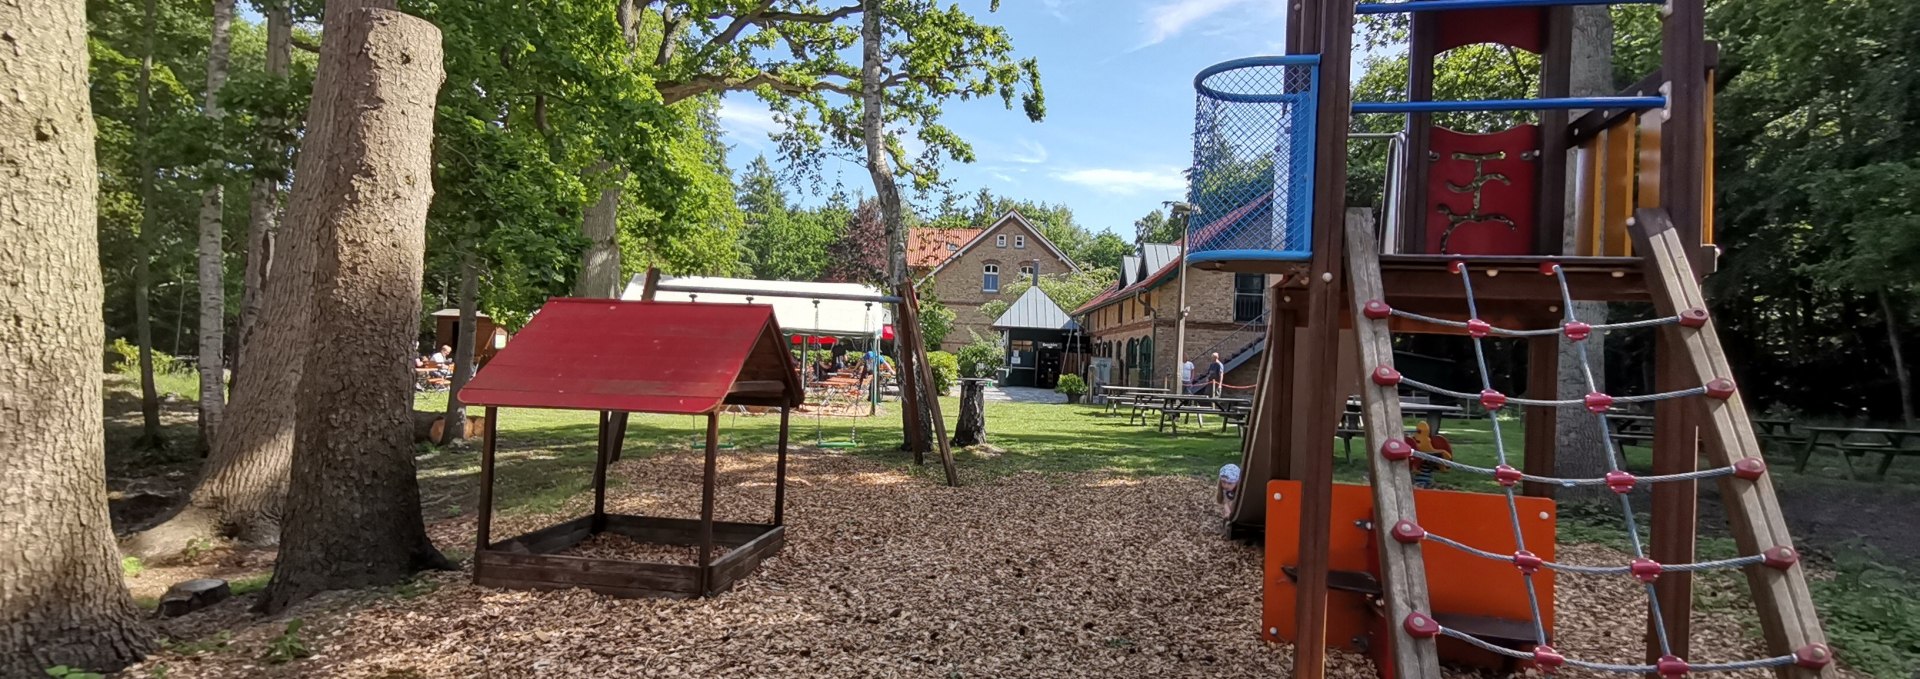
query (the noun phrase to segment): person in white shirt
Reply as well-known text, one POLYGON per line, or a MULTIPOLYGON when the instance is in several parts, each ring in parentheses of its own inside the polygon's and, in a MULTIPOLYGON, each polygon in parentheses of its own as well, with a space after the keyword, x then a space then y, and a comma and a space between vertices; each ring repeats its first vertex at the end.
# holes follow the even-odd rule
POLYGON ((1180 368, 1179 377, 1183 391, 1190 388, 1193 377, 1194 363, 1189 359, 1183 362, 1180 368))

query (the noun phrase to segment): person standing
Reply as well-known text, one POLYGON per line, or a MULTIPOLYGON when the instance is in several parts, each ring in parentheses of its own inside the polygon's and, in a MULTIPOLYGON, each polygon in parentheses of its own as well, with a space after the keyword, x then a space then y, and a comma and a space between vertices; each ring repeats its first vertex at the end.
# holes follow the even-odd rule
POLYGON ((1214 396, 1219 396, 1219 390, 1221 383, 1224 378, 1225 368, 1219 353, 1215 352, 1211 354, 1211 363, 1205 377, 1206 384, 1205 388, 1214 396))
POLYGON ((1179 376, 1182 393, 1191 393, 1194 387, 1193 382, 1194 363, 1189 359, 1184 359, 1179 370, 1179 376))

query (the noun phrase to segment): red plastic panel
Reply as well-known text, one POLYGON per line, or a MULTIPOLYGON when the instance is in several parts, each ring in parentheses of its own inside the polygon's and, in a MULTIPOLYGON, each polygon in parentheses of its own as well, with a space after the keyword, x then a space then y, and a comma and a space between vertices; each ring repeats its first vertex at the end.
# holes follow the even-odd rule
POLYGON ((1425 244, 1427 254, 1503 255, 1535 255, 1536 159, 1541 134, 1537 125, 1525 125, 1500 132, 1482 135, 1460 133, 1438 127, 1432 128, 1430 140, 1431 159, 1427 191, 1425 244))
POLYGON ((1468 10, 1428 13, 1421 18, 1430 17, 1437 22, 1434 50, 1438 53, 1460 46, 1484 43, 1510 46, 1538 54, 1542 52, 1542 35, 1546 14, 1543 7, 1468 10))
POLYGON ((720 405, 750 359, 761 364, 785 355, 771 306, 764 305, 598 300, 561 298, 550 300, 517 335, 460 391, 460 399, 474 405, 691 414, 711 411, 720 405), (772 357, 755 355, 756 346, 778 355, 772 357))

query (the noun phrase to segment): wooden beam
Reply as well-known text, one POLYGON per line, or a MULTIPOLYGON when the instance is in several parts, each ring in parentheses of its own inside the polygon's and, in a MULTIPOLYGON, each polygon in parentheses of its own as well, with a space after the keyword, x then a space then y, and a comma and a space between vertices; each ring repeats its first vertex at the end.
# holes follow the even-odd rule
POLYGON ((784 501, 788 459, 790 422, 790 407, 781 407, 780 412, 780 421, 778 434, 775 498, 772 524, 776 526, 784 526, 784 501))
MULTIPOLYGON (((1695 562, 1696 552, 1698 484, 1694 480, 1653 484, 1651 490, 1649 558, 1662 564, 1695 562)), ((1675 398, 1653 404, 1652 473, 1661 475, 1691 472, 1698 469, 1698 430, 1694 415, 1695 405, 1675 398)), ((1690 658, 1693 573, 1686 572, 1664 572, 1654 584, 1671 653, 1682 658, 1690 658)), ((1655 391, 1673 391, 1698 385, 1688 373, 1680 334, 1692 331, 1670 326, 1657 331, 1655 354, 1655 391)), ((1648 660, 1655 661, 1661 654, 1654 626, 1660 623, 1648 615, 1648 660)))
POLYGON ((718 422, 717 413, 707 413, 705 448, 698 554, 699 580, 699 594, 703 596, 710 594, 712 555, 714 544, 713 515, 714 511, 718 441, 717 442, 718 422))
MULTIPOLYGON (((1744 570, 1771 654, 1785 654, 1827 644, 1807 583, 1803 561, 1781 569, 1757 565, 1744 570)), ((1637 248, 1646 258, 1649 278, 1655 288, 1653 298, 1658 313, 1671 315, 1690 308, 1706 308, 1706 302, 1687 256, 1694 246, 1662 210, 1640 210, 1633 228, 1637 248)), ((1756 554, 1766 550, 1793 549, 1793 544, 1769 475, 1749 481, 1730 476, 1720 478, 1721 499, 1740 553, 1756 554)), ((1709 463, 1717 467, 1748 459, 1761 459, 1761 448, 1741 396, 1738 392, 1725 400, 1702 398, 1690 400, 1701 418, 1709 463)), ((1702 384, 1734 374, 1711 321, 1701 328, 1680 332, 1679 354, 1690 383, 1702 384)), ((1839 673, 1830 662, 1820 669, 1790 667, 1781 671, 1784 677, 1832 679, 1839 673)))
MULTIPOLYGON (((1431 113, 1414 113, 1406 116, 1405 129, 1407 139, 1402 155, 1403 166, 1400 211, 1398 251, 1404 253, 1423 253, 1427 251, 1426 232, 1428 201, 1428 183, 1434 159, 1430 158, 1432 121, 1431 113)), ((1408 101, 1433 100, 1433 80, 1438 32, 1438 16, 1428 13, 1414 13, 1411 18, 1408 60, 1408 101)))
MULTIPOLYGON (((1375 541, 1380 548, 1381 587, 1386 600, 1387 627, 1393 631, 1391 650, 1396 672, 1402 677, 1440 677, 1435 639, 1414 638, 1402 623, 1412 614, 1432 614, 1423 556, 1419 543, 1402 543, 1392 537, 1392 530, 1403 520, 1418 525, 1409 460, 1393 461, 1378 453, 1390 440, 1404 442, 1403 421, 1397 387, 1376 385, 1370 380, 1362 380, 1361 393, 1367 427, 1367 457, 1373 483, 1375 541)), ((1348 262, 1347 279, 1351 292, 1353 319, 1361 366, 1368 374, 1376 367, 1393 365, 1392 335, 1386 323, 1364 317, 1365 302, 1382 298, 1383 291, 1375 258, 1376 246, 1370 219, 1350 219, 1347 228, 1348 262)), ((1331 458, 1327 450, 1321 456, 1331 458)))
POLYGON ((1663 22, 1662 43, 1662 70, 1669 75, 1666 83, 1668 103, 1661 138, 1661 194, 1667 214, 1687 245, 1687 254, 1692 270, 1705 270, 1705 259, 1697 246, 1702 242, 1706 144, 1706 46, 1704 32, 1704 0, 1670 0, 1663 22))
MULTIPOLYGON (((1538 166, 1536 233, 1535 252, 1541 254, 1562 254, 1565 250, 1567 187, 1567 157, 1570 144, 1569 136, 1559 131, 1566 129, 1569 118, 1568 110, 1549 110, 1540 113, 1543 132, 1538 166)), ((1573 10, 1571 6, 1545 7, 1545 20, 1542 27, 1544 48, 1540 77, 1540 97, 1570 97, 1570 77, 1573 10)))
POLYGON ((644 278, 642 297, 642 301, 650 302, 655 301, 661 276, 660 270, 656 267, 649 267, 644 278))
POLYGON ((496 444, 497 408, 488 405, 485 409, 485 421, 483 425, 483 438, 479 496, 477 512, 476 537, 477 544, 475 552, 477 554, 486 550, 490 543, 490 527, 492 515, 496 444))
MULTIPOLYGON (((1525 410, 1525 436, 1523 466, 1524 471, 1535 476, 1554 476, 1556 462, 1558 408, 1550 406, 1527 406, 1525 410)), ((1558 398, 1559 379, 1560 335, 1527 338, 1528 375, 1527 398, 1546 400, 1558 398)), ((1529 496, 1552 498, 1556 494, 1553 484, 1530 482, 1523 483, 1523 493, 1529 496)))
POLYGON ((596 457, 592 480, 594 496, 594 507, 590 522, 590 531, 597 533, 605 528, 605 497, 607 469, 611 460, 611 426, 612 412, 600 410, 597 414, 597 428, 596 457))

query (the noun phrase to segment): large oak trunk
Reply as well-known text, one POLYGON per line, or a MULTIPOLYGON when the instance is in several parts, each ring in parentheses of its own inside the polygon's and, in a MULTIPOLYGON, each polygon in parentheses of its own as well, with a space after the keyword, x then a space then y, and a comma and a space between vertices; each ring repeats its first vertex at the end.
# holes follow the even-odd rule
MULTIPOLYGON (((199 321, 198 325, 199 423, 202 446, 210 446, 224 411, 225 397, 225 312, 223 228, 224 191, 219 175, 219 160, 207 162, 202 180, 205 184, 198 216, 198 245, 197 260, 199 321)), ((227 78, 231 26, 235 8, 235 0, 214 0, 205 97, 205 114, 216 121, 222 116, 218 95, 227 78)))
MULTIPOLYGON (((246 258, 243 276, 241 305, 236 329, 238 342, 231 370, 237 383, 247 344, 251 342, 262 302, 262 293, 266 277, 271 274, 274 245, 274 233, 279 213, 280 182, 277 178, 257 177, 252 180, 249 193, 249 220, 245 246, 246 258)), ((264 11, 267 31, 266 72, 275 78, 286 79, 291 59, 291 10, 286 0, 266 4, 264 11)))
POLYGON ((121 579, 106 503, 100 353, 104 338, 96 224, 95 128, 88 100, 85 6, 81 0, 53 0, 34 3, 0 3, 6 48, 0 50, 0 91, 9 93, 0 110, 0 155, 7 167, 0 180, 0 294, 0 400, 0 530, 0 677, 32 677, 57 664, 103 672, 120 669, 151 650, 150 638, 121 579))
POLYGON ((150 152, 152 144, 152 80, 157 13, 155 0, 146 0, 143 29, 143 55, 138 77, 137 118, 141 173, 139 187, 142 215, 139 233, 134 240, 134 260, 133 288, 136 336, 141 387, 142 434, 136 445, 143 448, 156 448, 165 444, 160 428, 159 403, 155 382, 151 322, 151 259, 158 227, 156 200, 154 154, 150 152))
POLYGON ((259 607, 272 613, 323 590, 387 584, 408 578, 417 569, 447 565, 428 539, 421 514, 411 438, 412 362, 420 308, 426 217, 432 194, 431 151, 435 98, 443 77, 440 31, 426 21, 384 8, 365 8, 350 0, 330 2, 311 116, 330 127, 323 164, 311 171, 304 153, 288 218, 290 230, 313 236, 311 343, 326 350, 307 353, 297 398, 295 452, 287 504, 292 520, 283 525, 280 558, 259 607))
POLYGON ((622 194, 621 184, 625 175, 608 163, 602 162, 589 167, 587 179, 611 182, 602 191, 598 200, 583 211, 582 234, 588 242, 576 283, 575 296, 585 298, 601 298, 610 299, 619 297, 621 264, 617 235, 618 209, 622 194))
MULTIPOLYGON (((1617 89, 1612 86, 1612 23, 1605 7, 1575 7, 1569 85, 1573 96, 1595 96, 1611 94, 1617 89)), ((1610 443, 1602 432, 1597 418, 1582 407, 1560 408, 1556 420, 1554 475, 1565 478, 1598 478, 1609 470, 1610 443)), ((1604 333, 1597 333, 1586 342, 1590 366, 1582 367, 1578 346, 1574 342, 1561 341, 1557 399, 1580 399, 1590 391, 1585 368, 1590 368, 1599 391, 1604 391, 1604 333)), ((1604 486, 1555 487, 1554 498, 1562 502, 1594 501, 1612 496, 1604 486)), ((1607 323, 1608 304, 1604 302, 1575 302, 1572 311, 1581 321, 1591 324, 1607 323)), ((1572 252, 1577 236, 1572 229, 1567 229, 1565 246, 1572 252)), ((1579 208, 1569 202, 1567 223, 1573 223, 1572 213, 1579 208)), ((1570 183, 1576 174, 1570 166, 1568 174, 1570 183)))

